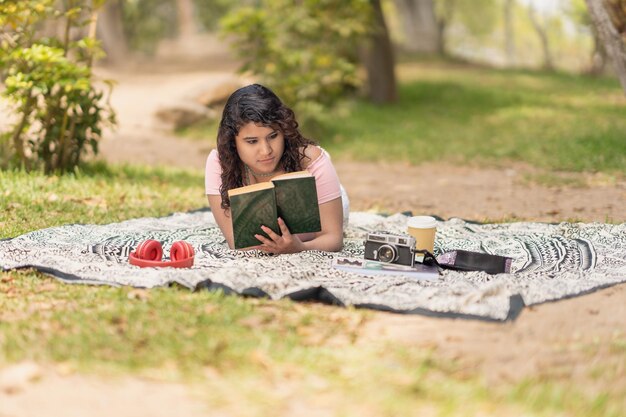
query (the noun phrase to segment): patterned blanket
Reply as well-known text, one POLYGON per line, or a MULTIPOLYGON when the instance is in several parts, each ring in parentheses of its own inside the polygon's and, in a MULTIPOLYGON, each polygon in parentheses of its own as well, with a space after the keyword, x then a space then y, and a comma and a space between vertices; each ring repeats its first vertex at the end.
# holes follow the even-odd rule
POLYGON ((511 274, 488 275, 482 272, 443 271, 438 281, 423 281, 403 276, 362 276, 330 268, 330 261, 337 256, 363 257, 363 238, 368 231, 383 230, 398 234, 405 230, 407 218, 403 213, 387 216, 359 212, 351 213, 349 226, 345 232, 345 249, 339 254, 314 251, 289 255, 270 255, 255 251, 245 252, 229 250, 209 210, 203 210, 157 218, 141 218, 108 225, 68 225, 40 230, 0 242, 0 265, 3 270, 31 267, 69 283, 124 285, 148 288, 176 283, 194 290, 207 289, 277 299, 287 297, 297 300, 315 300, 338 305, 372 308, 403 313, 415 313, 436 316, 474 318, 498 321, 513 320, 524 306, 575 296, 626 281, 626 225, 567 223, 554 224, 534 223, 478 224, 457 219, 439 220, 435 249, 436 254, 459 249, 509 256, 514 259, 511 274), (195 265, 191 269, 141 268, 129 265, 127 258, 132 249, 147 238, 161 241, 167 254, 173 241, 184 240, 192 244, 196 251, 195 265))

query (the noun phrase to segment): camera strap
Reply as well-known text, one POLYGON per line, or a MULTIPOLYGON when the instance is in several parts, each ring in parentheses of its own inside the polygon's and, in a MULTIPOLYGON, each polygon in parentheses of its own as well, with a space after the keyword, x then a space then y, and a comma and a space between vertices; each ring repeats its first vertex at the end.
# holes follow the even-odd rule
POLYGON ((445 269, 464 271, 483 271, 491 274, 506 273, 510 273, 513 258, 463 250, 456 250, 444 253, 436 257, 430 252, 426 250, 416 250, 416 253, 420 253, 424 255, 423 264, 428 265, 433 265, 445 269))

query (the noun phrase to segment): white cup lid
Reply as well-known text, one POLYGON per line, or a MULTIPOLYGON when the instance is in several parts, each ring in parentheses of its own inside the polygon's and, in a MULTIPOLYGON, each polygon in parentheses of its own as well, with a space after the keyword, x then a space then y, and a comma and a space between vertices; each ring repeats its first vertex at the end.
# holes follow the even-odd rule
POLYGON ((407 224, 408 227, 417 228, 434 228, 437 226, 437 222, 435 218, 430 216, 415 216, 409 218, 407 224))

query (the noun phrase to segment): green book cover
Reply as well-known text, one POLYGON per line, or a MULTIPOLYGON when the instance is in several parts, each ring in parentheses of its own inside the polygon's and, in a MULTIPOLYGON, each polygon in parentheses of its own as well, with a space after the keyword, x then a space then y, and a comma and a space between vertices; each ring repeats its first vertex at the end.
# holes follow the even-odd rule
POLYGON ((241 249, 259 245, 262 243, 253 235, 258 234, 264 235, 260 225, 268 226, 277 233, 281 233, 277 221, 278 216, 276 206, 276 202, 274 188, 271 183, 265 183, 234 189, 229 192, 233 228, 234 244, 235 249, 241 249))
POLYGON ((317 232, 321 231, 321 225, 318 201, 315 178, 306 171, 299 172, 277 177, 272 180, 275 186, 275 190, 278 216, 284 220, 291 234, 317 232))
POLYGON ((261 244, 254 236, 254 234, 262 234, 261 225, 266 225, 277 233, 281 234, 277 221, 279 216, 284 220, 291 233, 308 233, 321 231, 321 225, 315 178, 307 171, 299 171, 278 176, 274 178, 269 182, 256 184, 233 189, 228 192, 231 204, 231 214, 233 227, 234 245, 236 249, 240 249, 261 244))

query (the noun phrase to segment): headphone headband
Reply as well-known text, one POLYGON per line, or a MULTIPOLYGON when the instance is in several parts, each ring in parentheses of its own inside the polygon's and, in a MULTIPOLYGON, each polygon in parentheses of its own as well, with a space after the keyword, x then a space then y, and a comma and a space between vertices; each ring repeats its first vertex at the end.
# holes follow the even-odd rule
POLYGON ((161 243, 154 240, 146 240, 139 245, 135 251, 131 252, 128 259, 130 264, 140 267, 161 267, 188 268, 193 266, 195 256, 193 247, 188 243, 184 241, 180 241, 174 242, 170 250, 170 261, 162 261, 162 255, 163 253, 161 243))

